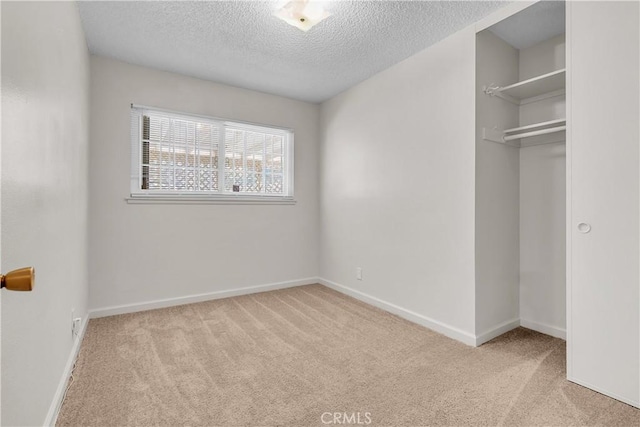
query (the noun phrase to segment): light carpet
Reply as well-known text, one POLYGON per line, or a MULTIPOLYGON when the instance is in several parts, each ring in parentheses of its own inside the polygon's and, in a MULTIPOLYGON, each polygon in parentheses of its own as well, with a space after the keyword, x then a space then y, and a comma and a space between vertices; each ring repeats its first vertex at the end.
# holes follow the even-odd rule
POLYGON ((521 327, 475 349, 320 285, 312 285, 150 311, 91 320, 80 353, 72 383, 58 419, 59 426, 182 426, 305 426, 355 423, 392 426, 444 425, 455 426, 543 426, 585 425, 640 426, 640 410, 565 380, 565 342, 521 327))

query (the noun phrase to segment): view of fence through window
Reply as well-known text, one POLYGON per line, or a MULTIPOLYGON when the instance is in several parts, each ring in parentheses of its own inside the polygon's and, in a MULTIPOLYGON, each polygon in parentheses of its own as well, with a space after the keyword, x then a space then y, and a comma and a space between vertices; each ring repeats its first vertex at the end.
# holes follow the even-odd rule
POLYGON ((143 114, 142 118, 141 153, 142 167, 141 190, 158 190, 182 192, 209 192, 284 195, 284 175, 285 137, 280 134, 272 134, 253 130, 210 122, 177 118, 165 115, 143 114), (219 162, 224 156, 224 162, 219 162))

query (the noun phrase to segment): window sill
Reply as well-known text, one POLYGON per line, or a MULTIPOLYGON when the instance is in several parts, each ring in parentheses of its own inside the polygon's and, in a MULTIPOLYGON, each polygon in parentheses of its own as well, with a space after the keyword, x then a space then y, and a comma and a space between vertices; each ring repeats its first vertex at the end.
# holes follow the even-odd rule
POLYGON ((292 198, 286 197, 263 197, 241 196, 195 196, 161 195, 133 195, 124 199, 129 204, 195 204, 193 205, 208 204, 241 205, 295 205, 297 201, 292 198))

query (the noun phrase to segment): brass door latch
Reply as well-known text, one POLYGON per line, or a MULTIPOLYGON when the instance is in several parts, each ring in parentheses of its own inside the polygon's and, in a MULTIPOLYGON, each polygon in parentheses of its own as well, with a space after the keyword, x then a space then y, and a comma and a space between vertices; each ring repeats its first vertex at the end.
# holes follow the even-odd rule
POLYGON ((5 288, 12 291, 32 291, 35 279, 35 271, 33 267, 27 267, 12 271, 4 275, 0 275, 0 288, 5 288))

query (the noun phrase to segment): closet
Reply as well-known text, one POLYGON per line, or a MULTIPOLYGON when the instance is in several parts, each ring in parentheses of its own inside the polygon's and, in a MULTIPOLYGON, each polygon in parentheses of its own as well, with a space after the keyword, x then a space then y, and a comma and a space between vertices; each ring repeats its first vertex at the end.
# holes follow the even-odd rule
POLYGON ((518 323, 526 327, 565 339, 566 321, 565 299, 566 253, 565 247, 566 191, 566 84, 565 39, 565 5, 561 2, 540 2, 476 34, 476 322, 479 334, 502 323, 508 327, 518 323))
POLYGON ((567 340, 567 379, 640 408, 640 3, 611 1, 579 2, 544 2, 529 4, 508 16, 476 27, 476 261, 476 334, 482 343, 518 325, 567 340))

